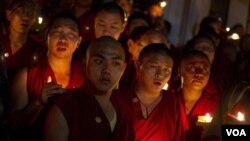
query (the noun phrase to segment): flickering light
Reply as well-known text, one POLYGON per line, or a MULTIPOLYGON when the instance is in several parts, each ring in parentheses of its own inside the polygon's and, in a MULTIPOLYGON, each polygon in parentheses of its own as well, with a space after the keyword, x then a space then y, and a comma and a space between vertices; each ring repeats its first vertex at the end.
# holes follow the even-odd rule
POLYGON ((198 122, 205 123, 210 123, 212 120, 212 116, 208 113, 207 113, 203 116, 198 116, 198 122))
POLYGON ((162 89, 165 90, 167 90, 169 85, 168 84, 167 82, 163 87, 162 89))
POLYGON ((43 18, 39 16, 38 19, 38 24, 42 24, 43 22, 43 18))
POLYGON ((226 31, 229 32, 230 30, 230 28, 228 27, 226 27, 226 31))
POLYGON ((245 117, 243 113, 242 112, 238 112, 237 115, 237 120, 241 121, 245 121, 245 117))
POLYGON ((240 37, 237 33, 233 33, 232 35, 227 38, 234 40, 239 40, 240 38, 240 37))
POLYGON ((52 81, 51 76, 48 76, 47 83, 50 83, 52 81))
POLYGON ((162 1, 161 0, 160 5, 162 8, 166 7, 167 3, 166 1, 162 1))

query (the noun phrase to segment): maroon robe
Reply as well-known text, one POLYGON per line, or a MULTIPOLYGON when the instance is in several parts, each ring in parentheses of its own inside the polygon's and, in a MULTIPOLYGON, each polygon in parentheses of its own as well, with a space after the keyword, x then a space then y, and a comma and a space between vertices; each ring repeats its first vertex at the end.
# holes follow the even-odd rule
POLYGON ((130 108, 131 112, 130 112, 133 119, 134 128, 136 136, 136 140, 139 141, 181 141, 185 140, 185 132, 187 127, 186 122, 182 120, 182 118, 180 110, 180 104, 178 100, 174 95, 174 94, 168 91, 165 91, 161 100, 151 113, 147 119, 143 117, 141 108, 141 104, 138 98, 135 93, 135 89, 133 87, 132 89, 120 90, 116 91, 116 97, 118 97, 120 103, 124 105, 128 105, 130 108))
MULTIPOLYGON (((36 100, 40 100, 41 96, 42 89, 45 84, 48 83, 48 78, 50 75, 52 83, 53 82, 57 82, 56 81, 55 75, 51 67, 48 62, 47 58, 45 58, 45 59, 33 65, 28 68, 27 81, 27 90, 29 98, 29 101, 36 100)), ((19 140, 34 141, 34 140, 38 141, 42 140, 42 131, 45 118, 49 108, 54 101, 63 95, 64 94, 59 94, 48 99, 48 104, 44 105, 44 106, 38 117, 35 122, 31 126, 19 133, 21 135, 17 135, 17 140, 19 140)), ((69 83, 66 88, 67 92, 69 89, 78 88, 82 86, 84 82, 83 72, 79 63, 73 62, 71 68, 71 74, 69 83)))
POLYGON ((82 88, 73 90, 68 94, 57 102, 58 106, 62 112, 67 122, 69 130, 69 141, 134 141, 134 134, 131 121, 127 115, 128 108, 122 106, 115 100, 111 96, 111 101, 116 111, 117 117, 117 121, 113 132, 111 132, 111 128, 109 122, 101 108, 99 104, 91 93, 86 85, 82 88))
MULTIPOLYGON (((190 112, 186 117, 188 122, 188 129, 186 139, 188 141, 200 141, 201 139, 201 137, 205 129, 205 128, 200 125, 197 125, 198 117, 199 116, 204 116, 208 113, 212 116, 213 116, 219 103, 220 99, 220 95, 217 93, 208 93, 208 92, 204 90, 202 95, 198 101, 196 103, 190 112)), ((184 99, 182 90, 180 90, 176 93, 181 100, 182 102, 182 112, 185 113, 181 115, 186 115, 186 111, 184 99)))
MULTIPOLYGON (((37 64, 32 66, 28 69, 27 86, 27 90, 30 98, 34 99, 39 99, 42 91, 43 86, 47 83, 48 83, 48 77, 51 77, 51 81, 53 82, 57 82, 56 81, 55 75, 51 67, 48 62, 47 58, 37 64)), ((77 88, 81 87, 84 81, 83 71, 81 67, 80 63, 74 62, 72 62, 71 70, 71 74, 69 82, 66 88, 66 89, 77 88)))
POLYGON ((34 40, 29 36, 28 37, 26 42, 14 55, 12 52, 10 44, 10 40, 8 36, 7 35, 4 37, 3 44, 3 49, 5 65, 7 69, 10 79, 12 79, 12 78, 18 70, 19 68, 28 67, 28 66, 37 62, 43 58, 45 56, 46 52, 46 47, 41 43, 39 43, 34 40))

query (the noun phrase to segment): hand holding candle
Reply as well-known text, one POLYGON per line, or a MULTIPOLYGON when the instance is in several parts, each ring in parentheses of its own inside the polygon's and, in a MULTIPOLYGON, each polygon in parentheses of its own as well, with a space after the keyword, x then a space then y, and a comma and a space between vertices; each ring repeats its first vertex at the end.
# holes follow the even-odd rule
POLYGON ((212 120, 212 118, 210 114, 208 113, 207 113, 203 116, 198 116, 198 122, 206 123, 210 123, 212 120))
POLYGON ((227 114, 227 115, 231 120, 228 121, 234 122, 241 123, 239 122, 244 122, 245 121, 245 117, 244 113, 243 113, 239 111, 237 114, 238 115, 234 115, 230 113, 227 114))

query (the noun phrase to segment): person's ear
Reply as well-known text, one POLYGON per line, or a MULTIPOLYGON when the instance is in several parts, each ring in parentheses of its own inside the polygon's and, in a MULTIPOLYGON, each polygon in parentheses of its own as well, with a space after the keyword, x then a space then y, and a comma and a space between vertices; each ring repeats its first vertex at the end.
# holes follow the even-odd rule
POLYGON ((141 63, 137 60, 133 62, 135 63, 134 64, 136 71, 136 72, 140 72, 139 71, 142 67, 141 63))
POLYGON ((77 47, 77 49, 80 45, 82 40, 82 36, 80 36, 78 40, 77 47))
POLYGON ((10 10, 6 10, 6 19, 9 21, 11 21, 11 11, 10 10))
POLYGON ((128 39, 127 44, 129 52, 132 53, 131 51, 134 46, 134 41, 132 39, 128 39))

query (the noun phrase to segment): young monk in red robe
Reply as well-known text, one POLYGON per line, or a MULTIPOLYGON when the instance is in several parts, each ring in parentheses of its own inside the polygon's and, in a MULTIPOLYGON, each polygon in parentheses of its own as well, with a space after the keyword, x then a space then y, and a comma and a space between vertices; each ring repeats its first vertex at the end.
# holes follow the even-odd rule
POLYGON ((83 83, 83 74, 80 65, 72 61, 72 57, 73 53, 80 43, 81 39, 80 34, 80 27, 75 17, 73 16, 62 13, 62 14, 55 17, 48 26, 48 48, 47 57, 42 61, 29 68, 25 68, 21 70, 13 82, 11 89, 9 116, 9 121, 11 129, 12 129, 26 138, 23 139, 27 140, 31 137, 36 137, 30 140, 38 140, 42 138, 35 133, 39 134, 39 132, 35 132, 34 134, 30 134, 37 128, 41 130, 43 117, 43 114, 46 113, 46 107, 49 105, 48 101, 53 97, 64 92, 67 89, 80 87, 83 83), (25 133, 27 134, 20 134, 25 133))
POLYGON ((167 83, 170 78, 172 71, 173 63, 173 59, 170 52, 167 47, 163 44, 151 44, 143 48, 139 56, 139 60, 136 66, 137 71, 138 75, 138 79, 133 87, 116 91, 115 95, 118 101, 124 105, 128 105, 131 111, 130 113, 133 119, 133 123, 137 141, 176 141, 180 141, 185 139, 185 125, 181 118, 181 113, 180 104, 178 100, 172 92, 168 91, 162 90, 163 86, 167 83))
POLYGON ((9 79, 10 79, 14 76, 18 69, 22 67, 27 67, 27 66, 36 62, 41 59, 44 54, 42 51, 46 48, 42 45, 44 44, 39 43, 32 38, 29 33, 30 29, 34 22, 36 13, 35 12, 35 4, 33 1, 29 0, 13 0, 8 6, 6 12, 6 16, 8 23, 8 34, 5 35, 3 39, 3 46, 4 60, 7 70, 9 79))
POLYGON ((86 81, 84 84, 83 88, 74 90, 64 98, 59 100, 51 109, 45 122, 44 137, 44 141, 85 141, 134 141, 134 136, 130 118, 127 114, 129 109, 125 106, 123 106, 111 96, 113 90, 117 85, 126 67, 124 49, 120 43, 111 37, 103 36, 93 41, 87 49, 86 64, 86 81))
POLYGON ((205 87, 209 79, 211 64, 208 58, 204 53, 199 51, 194 50, 185 52, 181 60, 180 65, 180 74, 182 78, 182 85, 181 89, 177 90, 177 94, 182 102, 183 111, 185 116, 188 121, 188 129, 186 139, 189 141, 197 141, 201 140, 201 137, 206 128, 205 127, 207 123, 203 123, 206 121, 198 122, 198 117, 201 116, 205 117, 208 113, 212 119, 212 117, 215 111, 220 99, 220 95, 217 93, 213 93, 206 91, 205 87))

